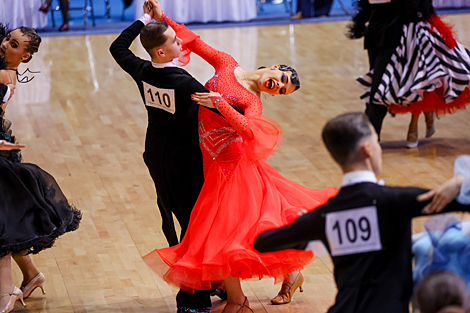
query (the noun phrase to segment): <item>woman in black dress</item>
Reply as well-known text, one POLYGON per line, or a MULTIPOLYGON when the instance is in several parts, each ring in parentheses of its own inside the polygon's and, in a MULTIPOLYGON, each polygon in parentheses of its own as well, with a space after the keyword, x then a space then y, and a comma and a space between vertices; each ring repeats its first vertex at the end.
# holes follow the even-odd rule
MULTIPOLYGON (((11 123, 3 118, 7 103, 3 103, 0 107, 0 256, 0 313, 10 312, 14 308, 15 302, 19 300, 24 304, 23 299, 28 297, 35 288, 40 287, 44 293, 45 277, 34 265, 28 254, 37 253, 52 246, 56 238, 65 233, 77 229, 81 218, 81 213, 70 205, 53 177, 36 165, 27 163, 21 163, 20 145, 15 144, 15 139, 10 130, 11 123), (23 279, 21 290, 13 284, 11 269, 11 257, 17 263, 23 274, 23 279)), ((16 84, 18 66, 31 60, 33 54, 38 51, 41 39, 33 28, 20 27, 8 33, 0 24, 0 39, 3 38, 0 47, 0 84, 16 84)))

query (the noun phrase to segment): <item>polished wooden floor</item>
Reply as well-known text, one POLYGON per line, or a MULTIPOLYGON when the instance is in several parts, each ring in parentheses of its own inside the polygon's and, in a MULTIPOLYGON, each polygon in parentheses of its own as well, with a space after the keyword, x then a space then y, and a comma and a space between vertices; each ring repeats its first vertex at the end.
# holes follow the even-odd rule
MULTIPOLYGON (((7 118, 11 119, 18 140, 28 146, 23 150, 24 161, 36 163, 54 175, 72 203, 83 211, 83 221, 79 230, 59 239, 55 247, 33 257, 36 264, 47 278, 47 296, 36 290, 27 302, 28 307, 21 310, 18 303, 15 312, 175 312, 175 288, 170 287, 147 268, 140 257, 156 248, 166 247, 166 242, 162 234, 154 187, 142 159, 146 120, 146 112, 134 81, 116 65, 107 48, 118 34, 44 38, 40 51, 28 65, 32 71, 41 71, 30 84, 18 84, 17 91, 7 110, 7 118)), ((362 91, 354 79, 367 71, 367 59, 361 40, 351 41, 344 37, 346 22, 198 30, 198 34, 210 44, 233 55, 246 70, 279 63, 289 64, 297 68, 301 79, 302 88, 291 96, 267 97, 263 98, 264 114, 278 121, 284 130, 284 140, 278 152, 268 162, 288 178, 312 188, 339 187, 341 180, 340 170, 331 160, 320 139, 321 128, 328 119, 340 113, 364 110, 364 105, 358 98, 362 91)), ((389 184, 436 187, 451 176, 455 157, 461 154, 470 154, 470 137, 468 127, 470 111, 463 111, 436 121, 437 132, 433 138, 421 141, 417 149, 406 150, 404 146, 409 116, 386 117, 382 137, 384 162, 382 178, 389 184)), ((304 294, 297 293, 290 305, 272 306, 268 300, 277 293, 279 287, 270 280, 244 282, 243 287, 255 312, 325 312, 332 303, 336 292, 329 257, 321 257, 305 269, 304 294)), ((470 15, 450 15, 447 20, 453 22, 462 43, 470 48, 470 15)), ((196 56, 186 69, 202 82, 211 77, 213 69, 196 56)), ((221 312, 224 303, 214 298, 214 312, 221 312)), ((144 51, 138 42, 132 47, 136 53, 146 58, 144 51)), ((18 286, 21 282, 21 273, 14 266, 14 280, 18 286)), ((419 129, 424 135, 424 120, 419 129)), ((419 221, 414 228, 419 231, 419 221)))

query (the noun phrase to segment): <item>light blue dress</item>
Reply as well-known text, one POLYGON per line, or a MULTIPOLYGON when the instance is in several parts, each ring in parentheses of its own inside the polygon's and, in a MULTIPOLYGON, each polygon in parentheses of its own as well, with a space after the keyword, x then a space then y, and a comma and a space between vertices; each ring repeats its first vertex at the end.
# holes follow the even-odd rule
MULTIPOLYGON (((440 214, 431 218, 425 222, 424 227, 425 231, 413 236, 413 242, 412 251, 414 255, 415 265, 413 272, 413 279, 415 284, 422 280, 425 275, 432 271, 445 269, 453 272, 457 274, 466 281, 468 290, 470 289, 470 221, 461 222, 455 215, 449 214, 440 214)), ((456 159, 454 167, 454 174, 459 175, 463 174, 465 177, 460 193, 456 199, 459 203, 466 204, 470 204, 470 156, 461 156, 456 159)))

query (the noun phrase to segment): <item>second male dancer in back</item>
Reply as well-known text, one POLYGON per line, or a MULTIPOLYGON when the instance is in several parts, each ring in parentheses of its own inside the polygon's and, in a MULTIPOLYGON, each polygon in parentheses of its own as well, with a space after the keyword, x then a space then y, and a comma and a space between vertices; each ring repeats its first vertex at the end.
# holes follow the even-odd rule
MULTIPOLYGON (((194 92, 208 92, 205 88, 186 71, 178 67, 178 58, 182 50, 181 40, 176 36, 174 30, 164 22, 148 23, 152 20, 150 8, 154 5, 159 5, 151 1, 144 3, 144 16, 122 32, 110 47, 111 54, 124 71, 130 74, 137 84, 148 113, 148 124, 145 143, 144 161, 155 184, 157 195, 157 201, 162 217, 162 228, 170 247, 179 243, 174 226, 172 214, 176 217, 182 229, 180 239, 184 236, 189 222, 191 212, 204 182, 201 151, 199 147, 198 130, 198 105, 190 99, 194 92), (129 48, 133 41, 139 35, 142 44, 151 57, 152 61, 146 61, 134 55, 129 48)), ((211 303, 209 290, 190 293, 180 291, 177 296, 178 313, 210 312, 211 303)))

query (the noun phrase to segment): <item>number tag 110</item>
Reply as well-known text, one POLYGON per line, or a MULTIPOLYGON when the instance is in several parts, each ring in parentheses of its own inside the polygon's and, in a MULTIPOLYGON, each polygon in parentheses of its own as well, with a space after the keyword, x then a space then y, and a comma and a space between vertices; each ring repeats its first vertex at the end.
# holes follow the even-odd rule
POLYGON ((174 114, 176 110, 175 103, 175 97, 173 89, 166 89, 158 88, 147 83, 143 81, 143 87, 145 98, 145 105, 157 108, 162 109, 172 114, 174 114))
POLYGON ((330 248, 332 256, 339 256, 378 251, 382 249, 377 213, 377 208, 373 206, 366 207, 334 212, 326 214, 326 235, 330 248))

